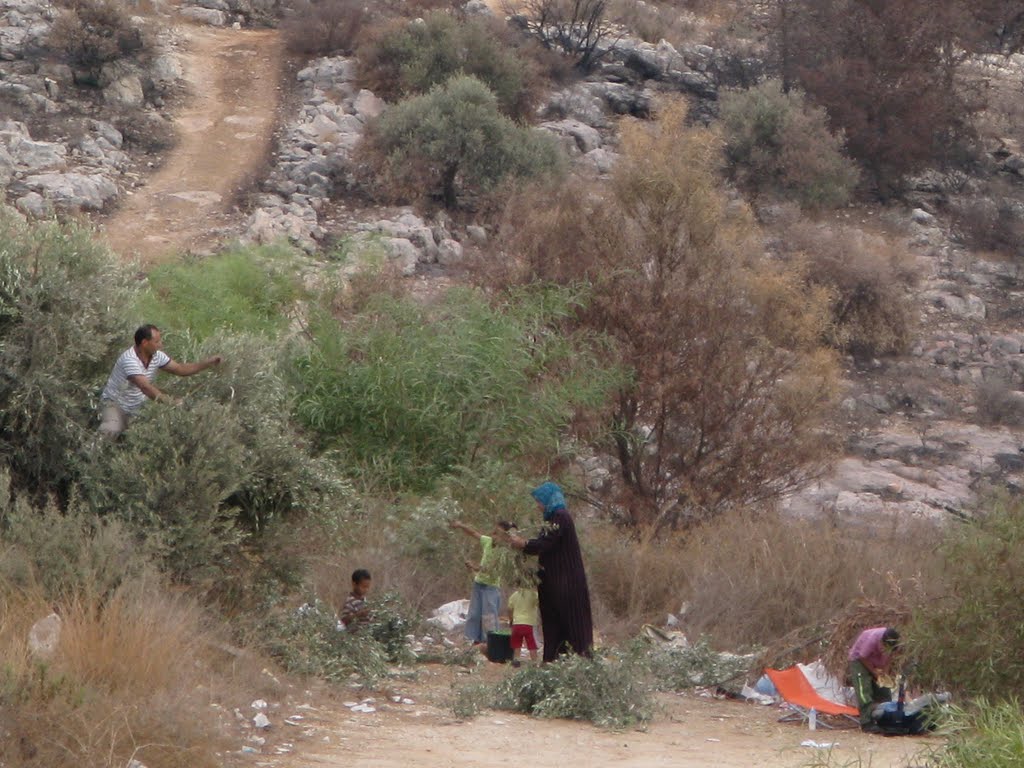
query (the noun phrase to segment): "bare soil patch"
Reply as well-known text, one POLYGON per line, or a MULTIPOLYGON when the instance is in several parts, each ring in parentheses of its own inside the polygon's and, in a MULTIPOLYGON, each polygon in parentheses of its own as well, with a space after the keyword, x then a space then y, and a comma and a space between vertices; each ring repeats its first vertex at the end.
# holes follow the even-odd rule
MULTIPOLYGON (((470 676, 458 674, 454 667, 421 667, 417 681, 398 685, 384 694, 373 694, 378 711, 370 714, 349 711, 339 702, 318 707, 315 715, 307 718, 306 737, 278 764, 282 768, 359 766, 363 768, 447 768, 530 765, 534 768, 563 768, 570 765, 648 768, 652 766, 738 768, 796 768, 808 765, 820 750, 801 746, 802 741, 834 742, 833 765, 861 764, 875 768, 898 768, 914 764, 913 755, 938 742, 933 738, 886 738, 862 734, 858 730, 810 731, 804 726, 777 723, 780 709, 689 694, 660 696, 657 719, 644 731, 608 732, 580 722, 540 719, 489 710, 471 722, 456 722, 446 704, 454 686, 486 681, 493 683, 512 670, 489 665, 470 676), (410 698, 415 704, 392 703, 392 694, 410 698)), ((357 701, 366 695, 353 693, 350 700, 357 701)))
POLYGON ((190 95, 175 121, 178 143, 146 185, 127 196, 104 228, 104 237, 114 251, 151 263, 181 252, 207 249, 216 243, 221 232, 231 222, 236 194, 250 183, 269 155, 280 92, 280 75, 282 64, 282 43, 276 30, 241 31, 232 29, 187 27, 188 49, 182 61, 190 95))

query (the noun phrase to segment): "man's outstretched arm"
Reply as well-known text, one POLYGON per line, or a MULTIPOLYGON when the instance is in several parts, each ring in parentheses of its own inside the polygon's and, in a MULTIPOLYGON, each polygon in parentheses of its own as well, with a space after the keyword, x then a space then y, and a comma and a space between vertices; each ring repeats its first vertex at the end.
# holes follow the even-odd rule
POLYGON ((196 363, 182 363, 172 360, 162 367, 161 370, 178 376, 185 377, 191 376, 209 368, 217 366, 222 362, 222 357, 217 355, 196 363))

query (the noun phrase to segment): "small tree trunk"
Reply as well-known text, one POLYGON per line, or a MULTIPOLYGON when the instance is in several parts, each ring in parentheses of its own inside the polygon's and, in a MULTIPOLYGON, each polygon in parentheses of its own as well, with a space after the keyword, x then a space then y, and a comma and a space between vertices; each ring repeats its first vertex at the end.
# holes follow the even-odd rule
POLYGON ((457 202, 456 185, 456 179, 458 172, 458 164, 452 164, 447 166, 442 176, 443 192, 443 201, 446 208, 450 209, 455 207, 457 202))

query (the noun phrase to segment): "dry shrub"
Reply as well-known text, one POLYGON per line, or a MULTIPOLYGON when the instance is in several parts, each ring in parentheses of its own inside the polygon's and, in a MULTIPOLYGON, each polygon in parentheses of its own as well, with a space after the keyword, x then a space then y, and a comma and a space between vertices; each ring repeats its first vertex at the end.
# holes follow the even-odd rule
POLYGON ((933 553, 940 534, 937 527, 926 521, 871 521, 845 522, 836 518, 796 519, 774 512, 759 514, 738 511, 695 530, 676 556, 688 582, 690 607, 684 618, 685 628, 693 635, 706 633, 726 647, 769 644, 802 627, 820 627, 861 600, 890 601, 894 583, 902 587, 936 582, 943 562, 933 553))
POLYGON ((973 249, 996 252, 1012 256, 1024 256, 1024 208, 1019 201, 1012 196, 1013 192, 1009 185, 995 182, 985 196, 958 199, 951 206, 954 231, 962 242, 973 249))
POLYGON ((910 289, 917 282, 918 273, 911 254, 903 246, 883 237, 869 234, 853 228, 821 226, 798 222, 788 227, 782 235, 782 251, 806 264, 809 281, 830 291, 832 321, 827 340, 836 348, 862 355, 898 353, 906 349, 913 338, 917 321, 917 312, 910 289))
POLYGON ((692 39, 697 27, 697 18, 691 14, 683 15, 678 7, 634 0, 614 0, 608 16, 615 22, 627 28, 645 42, 658 43, 663 39, 676 46, 692 39))
POLYGON ((608 524, 594 524, 587 527, 581 538, 585 548, 585 561, 588 565, 588 578, 595 609, 595 621, 607 638, 631 637, 643 623, 662 623, 668 613, 677 613, 685 593, 685 573, 679 561, 679 553, 682 547, 681 540, 671 535, 658 540, 641 531, 633 531, 608 524))
POLYGON ((634 377, 613 405, 611 451, 618 459, 627 493, 621 500, 632 522, 668 528, 685 526, 731 506, 763 500, 793 490, 821 472, 830 450, 830 438, 821 427, 834 395, 835 371, 832 353, 821 346, 829 315, 823 292, 788 274, 762 256, 759 232, 746 206, 727 200, 717 173, 722 149, 714 132, 688 126, 683 105, 669 104, 655 124, 628 123, 622 130, 624 152, 606 192, 568 184, 549 192, 530 190, 508 205, 499 248, 483 271, 499 286, 545 282, 590 285, 590 300, 578 313, 582 326, 611 338, 634 377))
POLYGON ((46 664, 33 660, 25 645, 29 626, 51 610, 40 593, 7 589, 4 593, 4 619, 0 629, 0 655, 6 674, 2 691, 5 738, 0 744, 0 758, 8 766, 124 768, 133 758, 152 768, 200 768, 222 764, 217 752, 228 746, 219 740, 211 696, 210 652, 199 609, 184 598, 171 596, 157 584, 140 580, 117 591, 108 601, 81 595, 62 610, 63 628, 56 655, 46 664))
POLYGON ((340 53, 351 54, 368 19, 369 13, 364 3, 359 0, 295 0, 287 9, 287 15, 281 26, 287 48, 290 52, 312 57, 340 53))
POLYGON ((97 85, 103 64, 129 57, 139 58, 145 56, 152 50, 153 42, 144 29, 134 24, 127 6, 112 0, 70 0, 54 22, 47 39, 48 47, 80 72, 79 82, 87 81, 97 85))
POLYGON ((975 393, 975 404, 977 411, 977 422, 987 425, 1002 425, 1016 427, 1024 425, 1024 393, 1014 389, 1006 378, 993 377, 980 383, 975 393))

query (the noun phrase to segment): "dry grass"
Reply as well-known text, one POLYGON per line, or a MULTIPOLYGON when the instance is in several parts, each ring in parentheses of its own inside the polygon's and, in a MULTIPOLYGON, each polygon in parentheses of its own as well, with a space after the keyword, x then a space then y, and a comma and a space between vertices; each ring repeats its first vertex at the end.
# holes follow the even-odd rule
POLYGON ((680 567, 686 574, 690 607, 683 620, 690 635, 708 634, 723 647, 765 646, 804 626, 822 627, 864 600, 891 605, 895 588, 909 592, 920 584, 937 583, 942 566, 934 552, 940 533, 933 524, 922 521, 865 521, 856 523, 824 517, 816 520, 796 520, 774 512, 760 514, 734 513, 696 530, 678 554, 680 567))
POLYGON ((200 611, 189 599, 170 594, 158 584, 143 579, 122 587, 106 600, 81 596, 59 608, 64 624, 55 657, 44 662, 31 657, 26 640, 31 625, 52 610, 40 591, 7 589, 2 596, 3 617, 0 626, 0 664, 4 670, 2 697, 2 724, 7 735, 0 743, 0 762, 7 766, 122 768, 134 758, 150 768, 201 768, 223 764, 217 753, 225 748, 214 701, 231 690, 231 681, 213 671, 214 642, 200 611))
POLYGON ((635 635, 637 627, 648 622, 661 624, 669 613, 678 613, 685 589, 685 572, 680 566, 679 555, 682 543, 673 537, 655 541, 649 536, 620 529, 610 524, 595 523, 587 526, 581 533, 596 623, 605 637, 614 640, 635 635))

